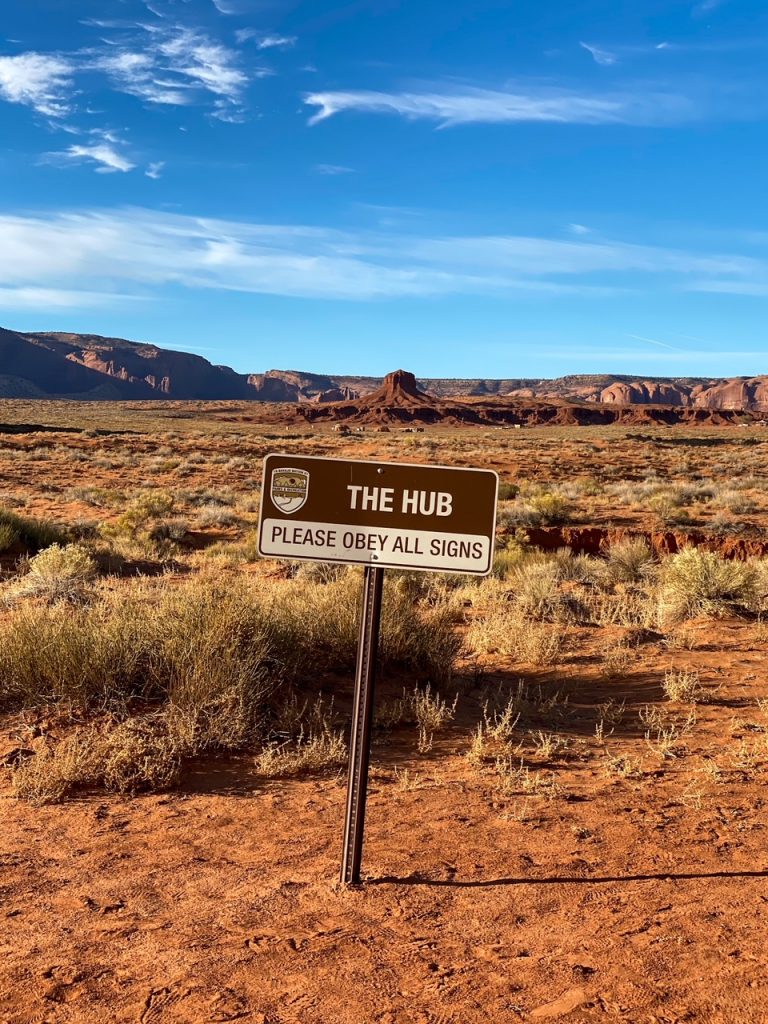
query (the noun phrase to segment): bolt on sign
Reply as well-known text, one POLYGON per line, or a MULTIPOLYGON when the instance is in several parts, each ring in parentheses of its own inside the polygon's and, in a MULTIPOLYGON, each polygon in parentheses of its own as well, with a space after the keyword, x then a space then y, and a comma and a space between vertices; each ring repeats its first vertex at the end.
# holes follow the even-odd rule
POLYGON ((331 459, 273 454, 265 458, 258 547, 261 556, 363 565, 365 569, 361 607, 350 746, 345 821, 340 879, 342 884, 359 884, 362 851, 384 572, 385 568, 482 574, 490 573, 493 557, 498 478, 494 471, 446 467, 331 459))
POLYGON ((494 471, 446 467, 330 459, 289 455, 268 455, 264 464, 264 481, 259 530, 259 554, 268 557, 370 565, 382 567, 485 575, 490 572, 493 556, 498 478, 494 471))

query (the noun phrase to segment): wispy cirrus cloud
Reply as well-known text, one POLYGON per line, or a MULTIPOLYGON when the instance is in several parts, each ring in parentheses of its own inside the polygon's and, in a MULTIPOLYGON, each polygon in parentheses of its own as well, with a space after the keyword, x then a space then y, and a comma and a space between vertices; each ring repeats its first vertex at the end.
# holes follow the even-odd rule
POLYGON ((70 166, 76 164, 90 164, 99 173, 129 172, 136 167, 136 163, 126 155, 124 142, 117 133, 109 131, 90 130, 80 134, 86 138, 83 142, 70 144, 64 151, 45 153, 39 162, 62 166, 70 166))
POLYGON ((32 310, 36 312, 42 309, 51 310, 78 310, 88 308, 109 308, 127 301, 136 302, 139 296, 116 293, 69 289, 44 288, 31 286, 11 287, 0 286, 0 309, 12 311, 32 310))
POLYGON ((636 43, 616 42, 600 45, 582 42, 579 45, 591 54, 596 63, 606 66, 620 64, 643 58, 665 56, 719 54, 765 49, 768 45, 768 40, 758 34, 750 37, 724 37, 706 39, 680 40, 663 39, 655 43, 636 43))
POLYGON ((694 4, 691 12, 694 17, 699 17, 707 15, 723 5, 727 0, 699 0, 701 1, 694 4))
POLYGON ((0 56, 0 98, 12 103, 17 103, 30 107, 40 114, 50 118, 59 118, 69 113, 72 82, 75 67, 72 61, 58 55, 29 52, 13 56, 0 56))
POLYGON ((292 35, 288 36, 277 34, 266 34, 255 28, 240 29, 235 31, 235 37, 238 42, 243 43, 254 40, 256 44, 256 48, 260 50, 277 49, 289 49, 296 45, 297 37, 292 35))
POLYGON ((320 163, 315 165, 315 171, 319 174, 327 176, 336 176, 354 173, 354 168, 348 167, 348 166, 325 163, 320 163))
POLYGON ((296 43, 296 36, 266 35, 257 41, 257 48, 261 50, 272 49, 287 49, 293 47, 296 43))
POLYGON ((599 93, 521 84, 518 88, 503 91, 476 88, 399 92, 383 92, 368 90, 316 92, 305 95, 304 103, 318 109, 309 122, 314 124, 344 112, 359 112, 395 115, 411 120, 429 120, 446 127, 459 124, 543 122, 557 123, 654 125, 695 119, 698 112, 696 103, 685 95, 658 89, 646 88, 623 92, 599 93))
POLYGON ((359 301, 468 294, 501 296, 513 301, 515 296, 599 296, 616 292, 699 291, 760 295, 768 293, 768 259, 724 253, 697 252, 612 240, 565 240, 531 236, 437 236, 379 230, 342 231, 317 226, 264 224, 165 214, 149 210, 119 210, 108 212, 85 211, 33 216, 0 215, 0 278, 5 288, 115 293, 130 292, 151 297, 168 285, 291 297, 359 301))
POLYGON ((231 120, 234 113, 241 114, 245 92, 251 79, 267 74, 266 69, 251 69, 250 75, 242 66, 238 53, 200 30, 174 25, 141 26, 143 33, 117 44, 114 49, 101 55, 96 65, 107 74, 114 89, 140 98, 152 104, 179 106, 193 105, 206 96, 213 98, 213 115, 224 120, 231 120))
POLYGON ((610 66, 618 63, 618 58, 616 54, 601 47, 584 42, 580 42, 580 46, 590 54, 596 63, 602 66, 610 66))
POLYGON ((149 53, 130 50, 124 50, 114 53, 109 53, 100 58, 97 66, 107 74, 116 90, 152 103, 182 106, 192 102, 187 83, 181 80, 172 81, 157 69, 155 58, 149 53))
POLYGON ((98 173, 128 172, 134 169, 135 165, 123 155, 111 144, 107 142, 103 142, 89 145, 77 144, 72 145, 60 155, 62 158, 77 162, 88 161, 95 163, 98 173))

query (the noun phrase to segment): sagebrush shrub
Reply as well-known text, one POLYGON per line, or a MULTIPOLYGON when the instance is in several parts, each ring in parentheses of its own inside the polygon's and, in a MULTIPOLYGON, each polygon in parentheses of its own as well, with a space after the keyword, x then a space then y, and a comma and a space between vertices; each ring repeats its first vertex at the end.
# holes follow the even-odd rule
POLYGON ((750 605, 758 596, 758 570, 753 564, 721 559, 715 553, 692 547, 688 547, 667 559, 662 568, 661 587, 659 593, 659 612, 661 620, 673 622, 701 615, 721 615, 730 608, 750 605))
POLYGON ((61 599, 72 599, 81 595, 85 586, 93 580, 97 573, 96 563, 86 549, 78 544, 69 544, 64 546, 54 543, 41 551, 29 560, 27 573, 14 588, 15 594, 41 596, 53 601, 61 599))

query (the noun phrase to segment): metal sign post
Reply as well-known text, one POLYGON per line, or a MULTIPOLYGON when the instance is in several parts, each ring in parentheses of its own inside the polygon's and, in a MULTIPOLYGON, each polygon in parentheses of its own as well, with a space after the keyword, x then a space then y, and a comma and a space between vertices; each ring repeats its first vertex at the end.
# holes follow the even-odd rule
POLYGON ((489 470, 338 459, 274 453, 265 457, 258 548, 263 557, 364 565, 364 588, 360 619, 341 873, 341 884, 359 884, 361 864, 384 568, 488 575, 493 563, 498 476, 489 470))
POLYGON ((384 571, 381 567, 366 566, 364 572, 364 586, 362 599, 349 756, 349 764, 344 832, 340 879, 342 884, 359 884, 362 852, 373 712, 375 677, 377 665, 384 571))

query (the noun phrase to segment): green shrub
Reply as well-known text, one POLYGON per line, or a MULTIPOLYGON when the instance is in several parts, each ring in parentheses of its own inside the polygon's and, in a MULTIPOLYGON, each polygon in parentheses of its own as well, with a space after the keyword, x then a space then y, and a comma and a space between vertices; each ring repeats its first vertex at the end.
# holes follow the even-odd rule
POLYGON ((648 502, 649 509, 656 514, 663 526, 670 526, 685 525, 691 523, 691 517, 675 494, 667 492, 660 492, 653 495, 648 502))
POLYGON ((15 539, 10 543, 14 543, 18 540, 28 549, 34 553, 55 543, 61 544, 66 543, 66 534, 62 529, 50 523, 19 515, 6 509, 0 509, 0 529, 5 529, 7 537, 15 533, 15 539))
POLYGON ((0 522, 0 554, 11 548, 20 539, 17 530, 9 523, 0 522))
POLYGON ((126 537, 135 538, 147 530, 149 524, 153 521, 169 516, 174 508, 174 497, 166 492, 147 491, 135 498, 128 507, 116 521, 103 527, 102 532, 105 537, 126 537))
POLYGON ((556 525, 568 522, 571 517, 570 505, 564 494, 548 491, 534 493, 525 497, 520 496, 503 510, 500 516, 500 522, 502 526, 508 527, 512 526, 535 527, 546 525, 556 525))
POLYGON ((520 491, 519 485, 510 482, 500 481, 498 488, 498 501, 506 501, 517 497, 520 491))

